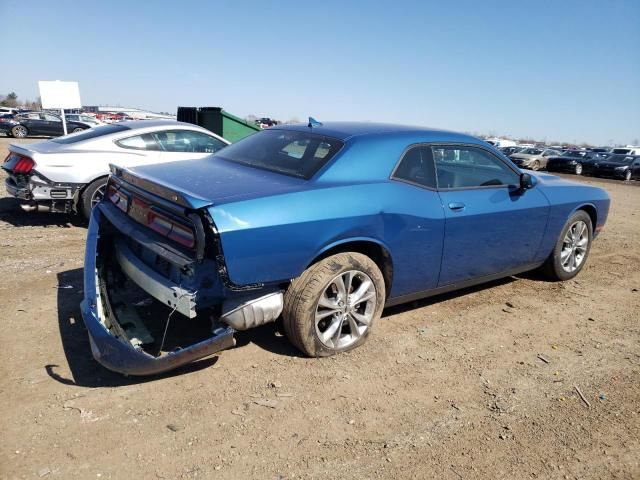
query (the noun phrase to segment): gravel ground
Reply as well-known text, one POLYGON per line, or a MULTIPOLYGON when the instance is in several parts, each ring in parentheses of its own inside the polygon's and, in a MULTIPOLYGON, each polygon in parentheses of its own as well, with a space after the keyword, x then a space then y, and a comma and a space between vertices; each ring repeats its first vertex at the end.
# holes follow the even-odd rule
MULTIPOLYGON (((0 391, 5 406, 0 413, 0 478, 124 479, 258 478, 262 479, 429 478, 448 479, 495 478, 514 479, 537 478, 581 479, 640 478, 640 189, 637 182, 628 183, 576 178, 607 189, 613 201, 607 228, 594 244, 587 266, 575 280, 553 284, 533 275, 513 277, 487 285, 386 310, 367 344, 354 352, 327 359, 301 358, 274 324, 237 335, 238 347, 168 376, 148 379, 127 378, 107 371, 93 361, 79 309, 82 292, 82 264, 85 226, 72 216, 22 213, 0 186, 0 302, 1 308, 0 391), (579 398, 576 385, 590 406, 579 398)), ((0 155, 4 158, 9 139, 0 138, 0 155)))

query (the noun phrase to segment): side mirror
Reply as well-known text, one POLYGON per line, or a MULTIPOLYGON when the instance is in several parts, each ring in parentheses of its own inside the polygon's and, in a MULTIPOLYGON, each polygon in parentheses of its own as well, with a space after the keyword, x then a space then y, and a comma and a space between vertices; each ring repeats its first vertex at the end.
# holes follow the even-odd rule
POLYGON ((520 189, 523 191, 533 188, 534 184, 534 183, 533 179, 531 175, 527 173, 521 173, 520 178, 520 189))

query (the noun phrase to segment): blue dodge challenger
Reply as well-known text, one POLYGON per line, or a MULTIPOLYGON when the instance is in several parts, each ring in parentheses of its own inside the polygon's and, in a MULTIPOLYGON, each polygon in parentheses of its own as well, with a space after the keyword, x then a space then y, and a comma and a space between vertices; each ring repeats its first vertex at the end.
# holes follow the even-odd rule
POLYGON ((285 332, 294 346, 309 356, 326 356, 355 348, 367 339, 383 308, 538 268, 557 281, 571 279, 584 267, 592 241, 605 225, 610 201, 605 190, 540 173, 523 173, 496 149, 474 137, 445 131, 372 123, 321 123, 310 120, 308 125, 279 126, 259 132, 202 160, 123 168, 114 165, 104 200, 93 210, 87 239, 82 310, 94 357, 109 369, 136 376, 166 371, 235 345, 234 333, 282 319, 285 332))

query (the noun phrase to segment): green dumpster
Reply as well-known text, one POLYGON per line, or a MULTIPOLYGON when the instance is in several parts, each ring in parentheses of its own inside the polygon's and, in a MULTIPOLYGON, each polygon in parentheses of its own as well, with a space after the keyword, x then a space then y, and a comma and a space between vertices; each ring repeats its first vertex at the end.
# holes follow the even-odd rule
POLYGON ((233 143, 260 130, 258 126, 249 123, 225 111, 220 107, 178 107, 177 120, 194 124, 201 126, 224 138, 233 143))

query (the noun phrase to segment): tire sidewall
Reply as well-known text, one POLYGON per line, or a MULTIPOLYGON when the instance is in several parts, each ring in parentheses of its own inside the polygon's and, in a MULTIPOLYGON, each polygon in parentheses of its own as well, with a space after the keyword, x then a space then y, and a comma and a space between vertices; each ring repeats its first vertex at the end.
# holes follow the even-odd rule
POLYGON ((310 300, 304 303, 304 308, 298 311, 304 318, 297 318, 297 326, 302 349, 311 356, 320 357, 330 356, 359 347, 366 341, 375 325, 377 320, 381 316, 386 296, 384 279, 382 273, 373 260, 366 256, 358 253, 349 252, 335 255, 325 259, 311 267, 311 274, 325 272, 319 275, 323 280, 316 284, 310 283, 304 286, 298 294, 310 300), (315 315, 320 297, 335 277, 350 270, 358 270, 368 275, 374 284, 376 292, 376 308, 368 329, 357 341, 345 347, 334 349, 325 346, 318 337, 315 326, 315 315))
POLYGON ((91 204, 91 200, 96 190, 101 186, 107 184, 107 177, 103 177, 95 180, 88 185, 83 192, 80 198, 80 212, 87 221, 90 218, 92 209, 91 204))
POLYGON ((593 225, 590 217, 584 210, 580 210, 572 214, 572 215, 565 224, 556 243, 552 256, 552 264, 553 272, 558 279, 564 281, 575 277, 583 269, 587 262, 593 239, 593 225), (562 267, 560 257, 564 239, 571 225, 578 221, 584 221, 587 226, 588 234, 588 243, 584 258, 579 267, 574 272, 566 272, 562 267))

